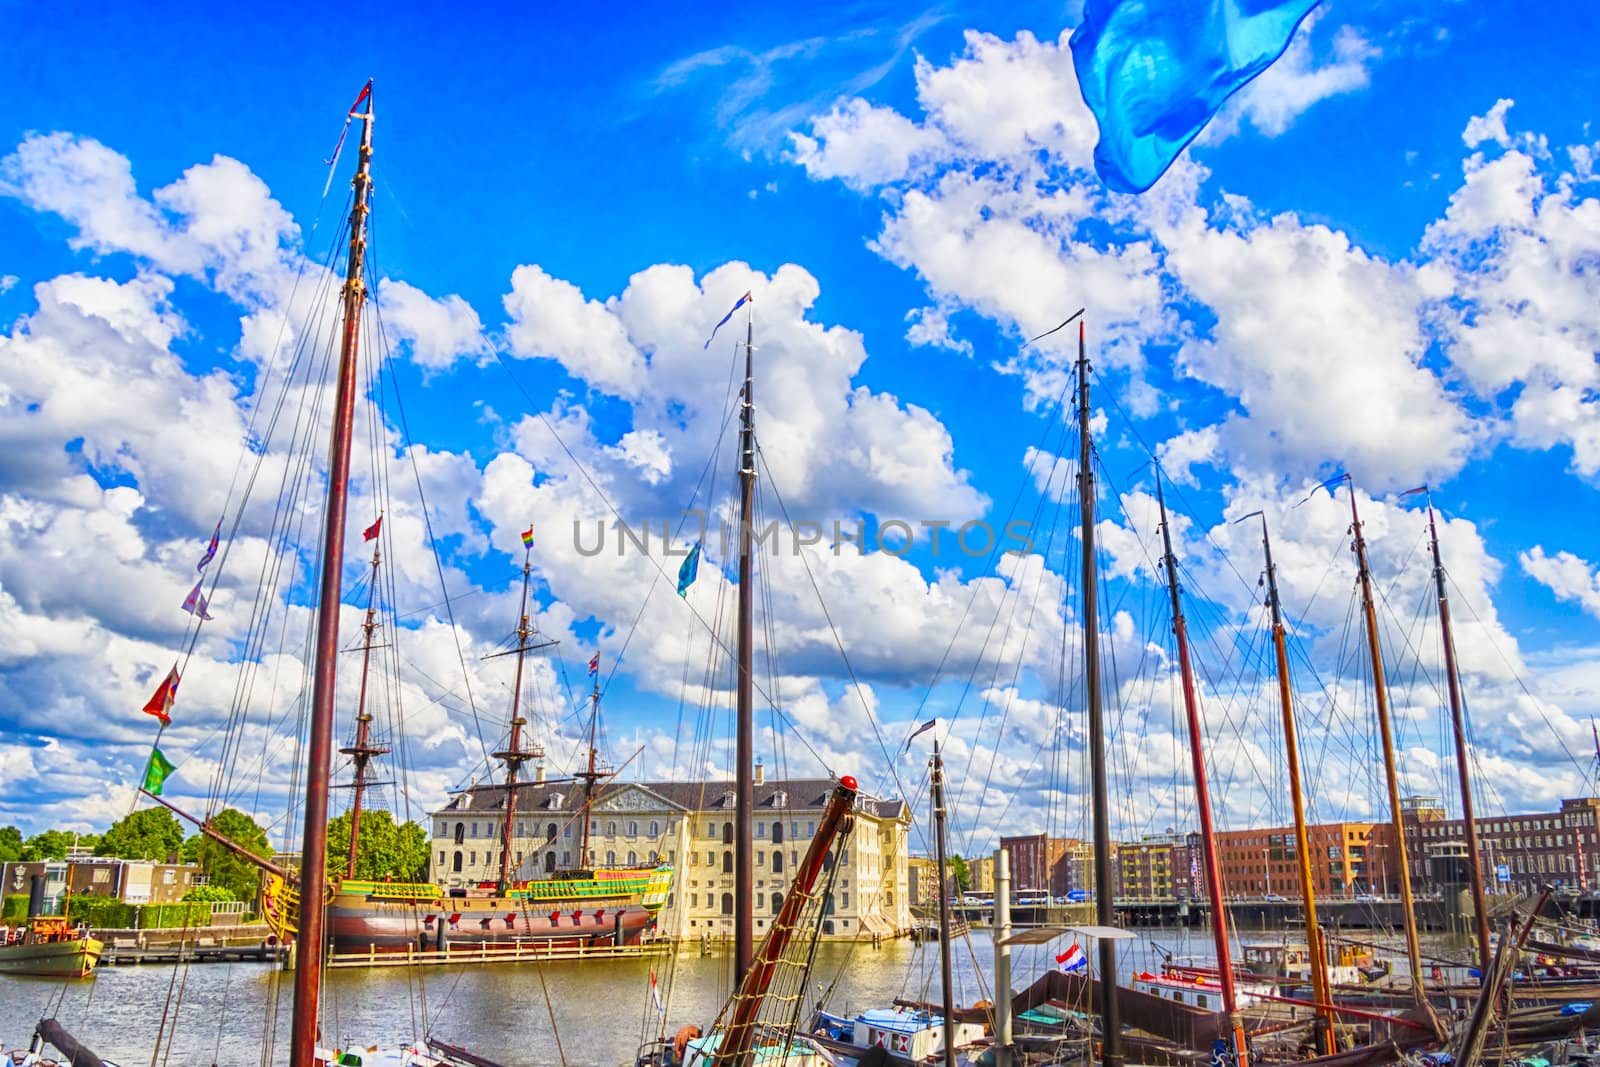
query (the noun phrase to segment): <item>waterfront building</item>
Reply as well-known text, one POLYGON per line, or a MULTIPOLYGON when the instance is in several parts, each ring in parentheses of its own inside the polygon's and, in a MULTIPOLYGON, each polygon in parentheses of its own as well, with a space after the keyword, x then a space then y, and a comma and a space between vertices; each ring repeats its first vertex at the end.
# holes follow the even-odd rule
POLYGON ((1116 869, 1118 876, 1117 899, 1135 901, 1170 901, 1175 899, 1174 864, 1177 847, 1170 841, 1143 840, 1137 843, 1119 843, 1116 855, 1116 869))
POLYGON ((1042 833, 1002 837, 999 843, 1008 856, 1013 893, 1028 891, 1045 891, 1054 896, 1062 895, 1072 888, 1085 888, 1072 877, 1076 872, 1081 880, 1083 871, 1074 871, 1074 862, 1083 843, 1075 839, 1052 837, 1042 833))
MULTIPOLYGON (((1387 861, 1387 825, 1362 822, 1342 822, 1307 826, 1315 893, 1323 897, 1348 897, 1367 892, 1387 892, 1398 876, 1387 861)), ((1219 862, 1226 896, 1260 898, 1274 895, 1297 900, 1302 891, 1295 833, 1292 826, 1225 831, 1216 835, 1219 862)), ((1190 898, 1197 898, 1205 892, 1203 866, 1193 861, 1194 848, 1190 848, 1190 898)))
MULTIPOLYGON (((726 781, 615 783, 599 790, 588 819, 588 855, 582 855, 582 784, 570 781, 547 781, 540 771, 533 781, 518 784, 512 838, 513 860, 520 878, 534 878, 572 867, 671 864, 676 868, 671 894, 657 918, 660 934, 677 939, 725 938, 733 934, 735 784, 726 781)), ((828 870, 834 890, 822 933, 831 937, 896 936, 911 928, 908 850, 911 813, 905 802, 861 795, 837 873, 828 870)), ((763 936, 811 839, 833 783, 823 779, 767 781, 757 765, 754 830, 757 937, 763 936)), ((507 786, 474 784, 432 814, 431 868, 433 880, 448 890, 493 883, 498 872, 507 786)))
MULTIPOLYGON (((1477 820, 1480 856, 1486 887, 1492 892, 1535 893, 1543 883, 1584 890, 1600 885, 1600 798, 1564 799, 1559 811, 1516 815, 1480 815, 1477 820)), ((1466 879, 1464 821, 1447 818, 1441 801, 1437 797, 1413 796, 1402 801, 1402 817, 1414 880, 1433 891, 1460 886, 1466 879)))
POLYGON ((973 894, 988 895, 994 893, 994 858, 992 854, 967 859, 970 878, 969 889, 973 894))
POLYGON ((4 896, 29 896, 35 876, 43 876, 44 910, 49 914, 58 910, 69 888, 72 895, 108 898, 135 905, 177 903, 191 889, 206 882, 206 878, 197 865, 89 856, 80 853, 69 860, 30 861, 10 861, 0 865, 0 889, 4 896))

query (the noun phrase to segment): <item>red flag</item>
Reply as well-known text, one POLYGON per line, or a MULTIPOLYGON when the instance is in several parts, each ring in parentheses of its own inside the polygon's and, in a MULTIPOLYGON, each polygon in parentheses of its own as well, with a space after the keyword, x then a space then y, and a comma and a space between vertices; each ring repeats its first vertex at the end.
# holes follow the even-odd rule
POLYGON ((379 536, 382 520, 381 515, 374 523, 363 531, 363 538, 364 542, 370 542, 379 536))
POLYGON ((170 710, 173 705, 180 680, 176 664, 169 672, 142 710, 146 713, 155 716, 161 723, 163 727, 170 726, 170 710))

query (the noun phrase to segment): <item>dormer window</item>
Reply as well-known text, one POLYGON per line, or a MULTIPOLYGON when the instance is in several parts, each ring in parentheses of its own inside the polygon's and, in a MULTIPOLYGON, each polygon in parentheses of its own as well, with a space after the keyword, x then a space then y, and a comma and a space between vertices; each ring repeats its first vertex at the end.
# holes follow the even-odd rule
POLYGON ((731 790, 723 792, 719 806, 726 808, 733 808, 736 804, 736 800, 735 793, 731 790))

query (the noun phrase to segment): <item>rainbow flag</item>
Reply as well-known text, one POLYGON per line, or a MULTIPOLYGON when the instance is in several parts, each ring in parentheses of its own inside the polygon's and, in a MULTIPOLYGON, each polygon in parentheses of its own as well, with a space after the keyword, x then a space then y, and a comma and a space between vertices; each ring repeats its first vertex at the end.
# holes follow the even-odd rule
POLYGON ((526 548, 530 548, 534 540, 534 529, 531 524, 526 530, 521 533, 522 542, 526 548))

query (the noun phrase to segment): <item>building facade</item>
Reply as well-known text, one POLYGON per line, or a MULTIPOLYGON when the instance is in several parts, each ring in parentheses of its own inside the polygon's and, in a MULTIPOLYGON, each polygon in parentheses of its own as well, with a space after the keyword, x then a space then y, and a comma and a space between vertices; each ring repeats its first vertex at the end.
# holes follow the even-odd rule
POLYGON ((981 895, 991 895, 994 891, 994 875, 995 863, 993 853, 967 860, 970 878, 969 891, 981 895))
POLYGON ((13 861, 0 864, 0 888, 5 896, 30 895, 34 877, 43 877, 44 908, 47 913, 58 911, 69 889, 73 896, 91 896, 115 899, 132 905, 178 903, 190 889, 208 881, 197 865, 172 864, 104 857, 80 857, 72 860, 13 861))
MULTIPOLYGON (((1386 893, 1395 875, 1386 839, 1388 827, 1382 824, 1345 822, 1307 826, 1314 891, 1322 897, 1349 897, 1364 893, 1386 893)), ((1225 896, 1257 898, 1276 896, 1292 899, 1302 894, 1300 869, 1295 832, 1291 826, 1221 832, 1215 836, 1225 896)), ((1196 895, 1204 892, 1204 862, 1192 879, 1196 895)))
MULTIPOLYGON (((734 829, 734 785, 730 782, 613 783, 598 790, 588 817, 588 854, 583 854, 582 785, 538 779, 518 786, 512 838, 512 862, 521 878, 531 878, 582 866, 674 865, 673 889, 657 920, 660 933, 676 939, 724 938, 733 935, 734 829)), ((911 926, 908 857, 909 808, 901 801, 860 796, 836 873, 828 866, 834 889, 823 926, 823 935, 842 938, 897 936, 911 926)), ((760 938, 777 911, 811 839, 834 783, 820 779, 769 782, 757 777, 754 824, 756 933, 760 938)), ((471 787, 432 814, 432 879, 448 889, 492 883, 498 874, 507 789, 497 785, 471 787)))
POLYGON ((1117 898, 1135 901, 1168 901, 1176 899, 1175 891, 1174 870, 1177 847, 1171 841, 1143 841, 1136 843, 1123 843, 1118 846, 1116 857, 1116 870, 1118 874, 1117 898))
POLYGON ((1072 839, 1051 837, 1042 833, 1002 837, 999 843, 1008 856, 1013 893, 1032 891, 1044 891, 1054 896, 1063 894, 1073 887, 1069 885, 1069 864, 1063 862, 1073 844, 1078 844, 1072 839))
MULTIPOLYGON (((1477 817, 1480 859, 1486 886, 1492 892, 1535 893, 1544 883, 1583 890, 1600 886, 1600 798, 1565 799, 1557 812, 1477 817)), ((1413 881, 1429 891, 1451 887, 1462 878, 1460 860, 1466 845, 1463 819, 1448 819, 1438 798, 1415 796, 1402 801, 1402 817, 1413 881)))

